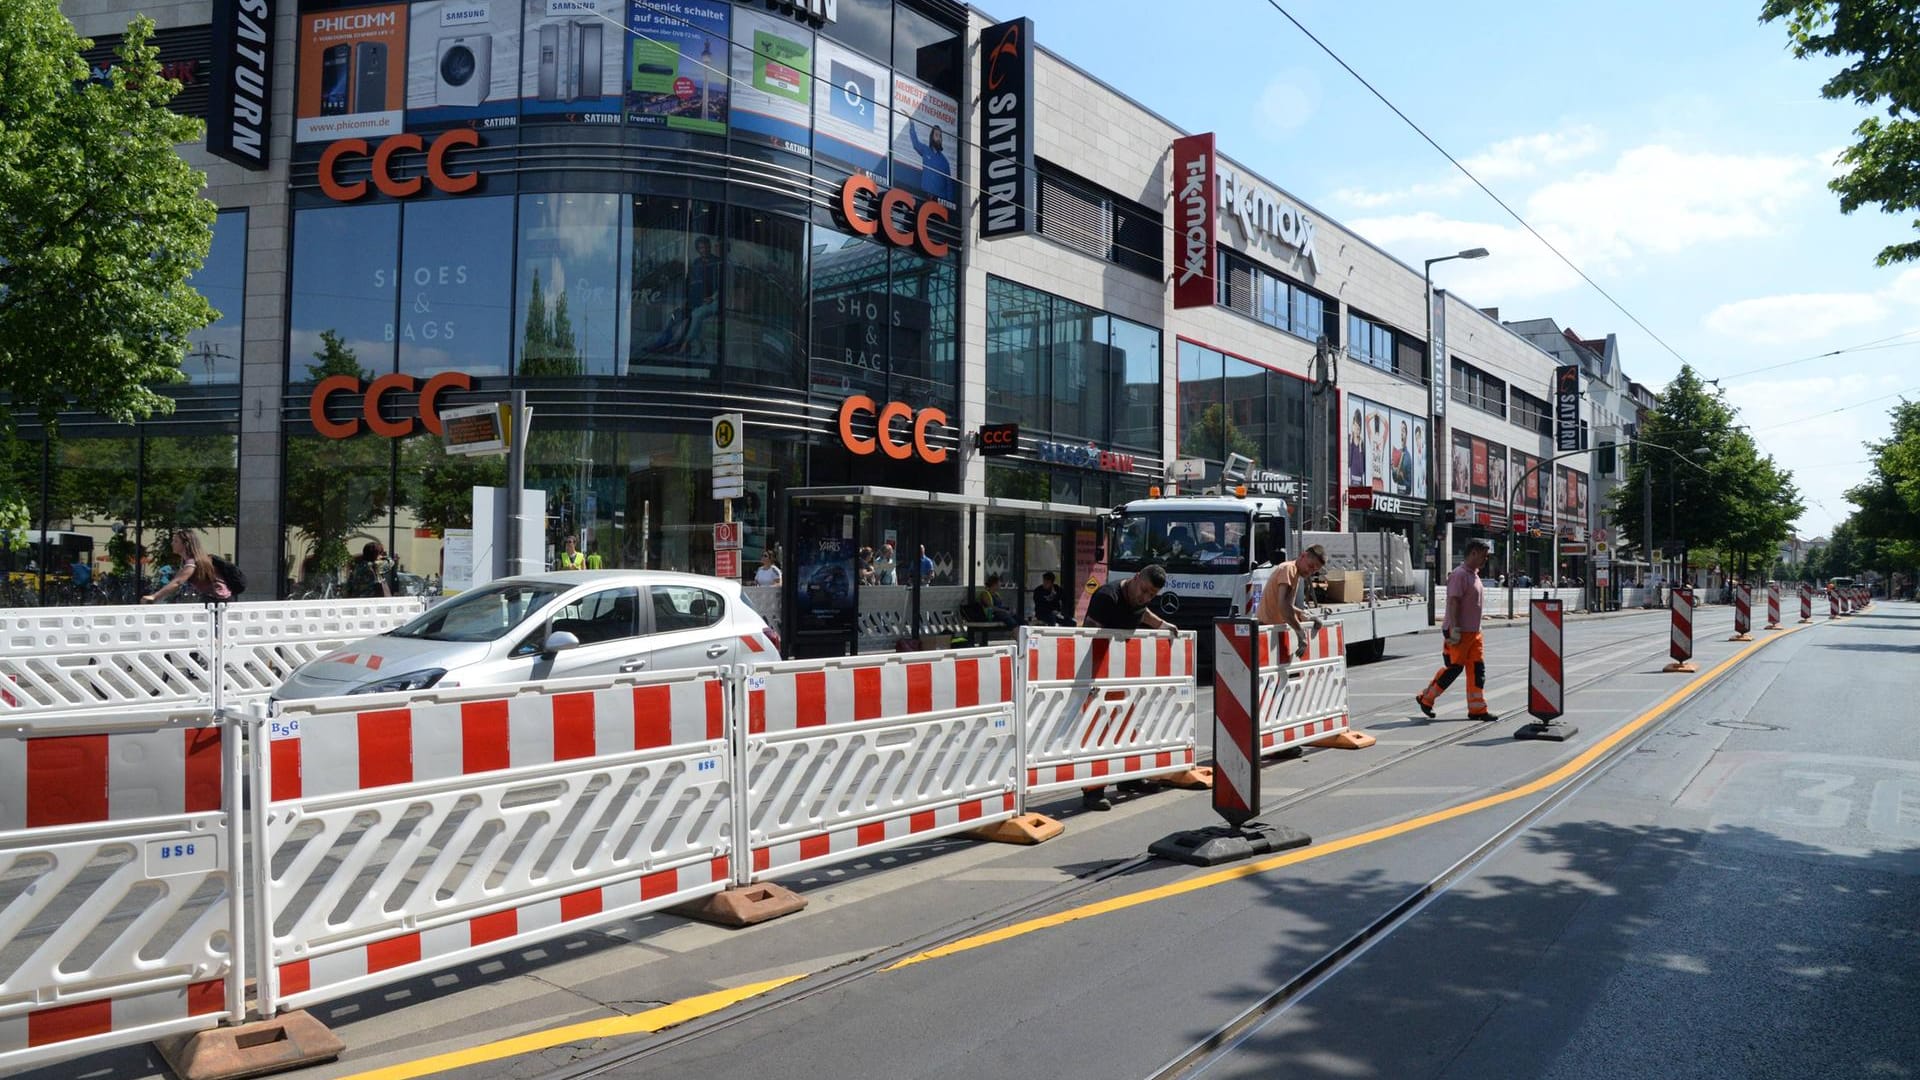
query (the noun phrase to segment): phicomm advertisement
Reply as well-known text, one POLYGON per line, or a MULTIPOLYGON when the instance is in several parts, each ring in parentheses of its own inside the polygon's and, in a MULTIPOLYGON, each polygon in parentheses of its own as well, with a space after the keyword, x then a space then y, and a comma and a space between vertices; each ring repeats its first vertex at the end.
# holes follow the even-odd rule
POLYGON ((626 50, 626 0, 525 0, 519 90, 523 122, 619 123, 621 118, 626 50))
POLYGON ((893 78, 893 186, 909 189, 956 207, 958 203, 954 163, 958 160, 958 105, 955 100, 919 82, 896 74, 893 78))
POLYGON ((424 0, 411 6, 406 75, 407 124, 411 128, 464 125, 483 118, 497 118, 511 125, 517 112, 520 9, 515 0, 424 0))
POLYGON ((352 137, 375 138, 400 132, 404 125, 406 87, 405 82, 409 11, 404 4, 303 13, 298 24, 299 54, 295 109, 295 142, 320 142, 352 137))
POLYGON ((745 8, 736 8, 733 15, 732 90, 730 122, 736 134, 753 137, 777 148, 803 154, 810 150, 814 71, 812 32, 802 26, 745 8))
POLYGON ((728 122, 730 5, 718 0, 634 0, 629 7, 627 118, 631 124, 714 134, 725 134, 728 122))

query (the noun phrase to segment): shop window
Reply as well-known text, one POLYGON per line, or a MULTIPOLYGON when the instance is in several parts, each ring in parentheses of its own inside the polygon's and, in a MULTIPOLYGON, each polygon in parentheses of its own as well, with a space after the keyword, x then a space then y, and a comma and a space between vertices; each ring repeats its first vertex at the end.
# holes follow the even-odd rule
POLYGON ((377 375, 394 371, 396 330, 395 325, 400 207, 393 205, 319 208, 299 211, 294 215, 294 241, 288 355, 288 382, 308 383, 327 373, 314 370, 329 364, 377 375))
POLYGON ((1108 345, 1094 309, 1058 298, 1053 298, 1050 322, 1051 338, 1049 357, 1052 414, 1050 430, 1104 441, 1109 438, 1108 409, 1112 392, 1106 383, 1108 345))
POLYGON ((1160 452, 1158 415, 1160 407, 1159 331, 1011 282, 991 277, 988 281, 988 422, 1017 422, 1036 431, 1108 445, 1123 445, 1156 455, 1160 452))
POLYGON ((1223 367, 1222 411, 1224 418, 1225 449, 1228 453, 1240 455, 1264 465, 1262 440, 1268 427, 1266 407, 1266 386, 1268 372, 1266 368, 1235 357, 1225 357, 1223 367))
POLYGON ((988 283, 987 344, 987 414, 990 422, 1017 422, 1027 429, 1048 430, 1050 423, 1048 404, 1045 398, 1049 295, 1008 281, 990 277, 988 283))
POLYGON ((287 435, 282 494, 282 515, 286 530, 283 559, 288 595, 293 599, 328 598, 343 594, 350 561, 371 541, 390 548, 392 496, 393 441, 364 433, 344 440, 306 434, 287 435))
POLYGON ((1157 457, 1162 451, 1160 417, 1162 412, 1160 333, 1157 329, 1106 315, 1102 320, 1106 325, 1111 342, 1108 358, 1117 391, 1114 398, 1113 441, 1118 446, 1144 450, 1157 457))
POLYGON ((515 352, 518 375, 544 377, 615 374, 616 345, 622 320, 621 256, 624 236, 625 200, 618 196, 601 194, 545 194, 520 196, 515 352))
POLYGON ((719 205, 677 196, 637 196, 632 205, 630 345, 626 373, 710 378, 717 373, 724 280, 719 205))
POLYGON ((238 384, 240 377, 245 311, 247 216, 246 210, 224 211, 217 215, 210 250, 201 268, 190 277, 190 285, 208 299, 219 315, 213 323, 190 333, 187 353, 181 369, 191 384, 238 384))
POLYGON ((817 247, 812 260, 812 333, 811 387, 832 397, 855 393, 884 396, 888 390, 888 346, 893 306, 888 289, 888 248, 870 240, 816 226, 817 247))
POLYGON ((1264 441, 1264 455, 1257 458, 1262 464, 1298 477, 1306 475, 1308 468, 1307 439, 1307 424, 1309 385, 1306 381, 1275 372, 1267 374, 1266 389, 1268 420, 1264 441))
POLYGON ((900 400, 925 404, 954 404, 958 396, 955 320, 958 304, 958 273, 954 258, 934 259, 903 249, 891 250, 891 313, 887 324, 891 346, 891 396, 900 400))
POLYGON ((1226 442, 1225 431, 1226 421, 1222 383, 1225 357, 1221 353, 1182 340, 1177 347, 1178 389, 1178 456, 1200 458, 1218 462, 1224 460, 1226 442))
POLYGON ((399 370, 423 378, 442 371, 460 371, 476 377, 504 375, 507 370, 504 346, 512 330, 510 263, 500 257, 512 240, 512 199, 504 197, 416 202, 405 207, 401 248, 398 327, 399 370))
POLYGON ((790 387, 804 385, 806 352, 805 299, 808 223, 757 207, 735 206, 728 208, 725 251, 724 340, 728 383, 790 387))

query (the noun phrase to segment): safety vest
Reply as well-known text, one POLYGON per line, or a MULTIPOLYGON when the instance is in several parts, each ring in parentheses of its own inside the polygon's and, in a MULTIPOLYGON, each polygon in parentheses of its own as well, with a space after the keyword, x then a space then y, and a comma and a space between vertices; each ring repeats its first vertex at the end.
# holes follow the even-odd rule
POLYGON ((559 558, 559 565, 561 570, 580 570, 585 569, 585 556, 576 551, 571 553, 562 552, 559 558))

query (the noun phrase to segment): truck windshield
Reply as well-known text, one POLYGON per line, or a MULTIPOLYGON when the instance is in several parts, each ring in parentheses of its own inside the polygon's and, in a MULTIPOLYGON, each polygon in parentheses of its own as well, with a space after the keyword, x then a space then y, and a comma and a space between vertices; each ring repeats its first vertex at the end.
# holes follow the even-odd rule
POLYGON ((1114 541, 1110 567, 1118 571, 1135 571, 1150 563, 1159 563, 1170 572, 1238 574, 1247 571, 1249 514, 1227 510, 1169 510, 1122 514, 1114 541))

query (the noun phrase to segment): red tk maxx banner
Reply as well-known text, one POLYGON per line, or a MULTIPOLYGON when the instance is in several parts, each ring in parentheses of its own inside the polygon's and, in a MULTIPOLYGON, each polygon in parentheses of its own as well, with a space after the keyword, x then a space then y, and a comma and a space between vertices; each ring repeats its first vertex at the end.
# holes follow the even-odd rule
POLYGON ((1174 308, 1209 307, 1216 303, 1215 255, 1216 203, 1214 194, 1215 136, 1210 133, 1180 137, 1173 143, 1172 160, 1174 223, 1174 308))

